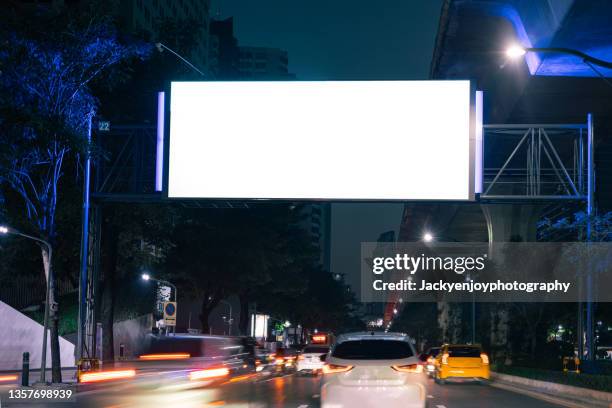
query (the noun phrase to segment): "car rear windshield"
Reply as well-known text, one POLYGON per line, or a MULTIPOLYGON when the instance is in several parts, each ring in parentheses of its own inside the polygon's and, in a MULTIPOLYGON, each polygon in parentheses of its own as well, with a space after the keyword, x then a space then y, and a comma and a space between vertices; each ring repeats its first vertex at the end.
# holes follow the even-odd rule
POLYGON ((460 347, 454 346, 448 348, 449 357, 480 357, 481 353, 480 348, 474 347, 460 347))
POLYGON ((386 359, 400 359, 414 356, 411 346, 406 341, 388 340, 373 340, 362 340, 346 341, 338 344, 333 351, 332 356, 343 359, 369 360, 386 359))
POLYGON ((325 354, 327 353, 329 349, 326 347, 305 347, 303 351, 303 353, 316 353, 325 354))

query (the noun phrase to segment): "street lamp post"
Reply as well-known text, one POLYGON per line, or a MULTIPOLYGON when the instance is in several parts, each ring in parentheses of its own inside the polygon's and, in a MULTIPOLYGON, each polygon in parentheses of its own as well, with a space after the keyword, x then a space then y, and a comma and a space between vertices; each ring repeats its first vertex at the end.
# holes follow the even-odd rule
MULTIPOLYGON (((476 332, 476 307, 475 296, 472 292, 471 311, 471 338, 472 344, 475 344, 476 332)), ((423 241, 428 243, 434 241, 435 239, 434 235, 430 232, 425 232, 422 237, 423 241)), ((455 239, 444 237, 442 238, 449 240, 453 242, 460 242, 455 239)), ((466 277, 466 282, 469 282, 471 278, 470 278, 469 273, 466 277)))
MULTIPOLYGON (((170 282, 168 281, 155 278, 151 277, 148 273, 143 273, 141 276, 142 279, 146 281, 154 281, 164 285, 168 285, 169 286, 173 289, 174 293, 174 301, 178 303, 178 291, 176 286, 170 282)), ((174 326, 172 330, 173 330, 173 333, 176 333, 176 326, 174 326)))
POLYGON ((228 327, 229 335, 230 337, 232 334, 232 325, 233 321, 232 316, 232 304, 229 302, 224 300, 220 300, 220 302, 229 306, 229 316, 228 323, 229 329, 228 327))
POLYGON ((163 52, 164 49, 167 50, 178 58, 182 61, 188 66, 192 69, 194 70, 203 77, 206 78, 207 76, 199 69, 189 61, 178 53, 164 44, 158 41, 155 45, 156 47, 159 52, 163 52))
POLYGON ((40 382, 46 382, 46 361, 47 339, 49 312, 49 303, 50 273, 52 262, 52 247, 50 243, 43 239, 20 232, 6 226, 0 226, 0 234, 4 235, 9 234, 15 235, 35 241, 46 246, 48 253, 48 267, 45 272, 46 278, 46 283, 45 306, 44 310, 43 333, 42 351, 41 355, 40 382))

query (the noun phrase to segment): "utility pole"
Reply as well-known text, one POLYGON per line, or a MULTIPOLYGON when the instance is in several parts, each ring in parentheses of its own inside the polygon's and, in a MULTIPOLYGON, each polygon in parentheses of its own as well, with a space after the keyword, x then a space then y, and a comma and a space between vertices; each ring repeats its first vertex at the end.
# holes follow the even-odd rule
POLYGON ((83 197, 82 214, 82 229, 80 259, 79 298, 77 338, 76 357, 77 362, 83 358, 83 354, 85 347, 85 341, 87 306, 88 271, 89 227, 90 191, 90 179, 91 161, 90 148, 92 132, 92 128, 93 112, 91 112, 88 119, 87 142, 86 153, 84 165, 83 197))
MULTIPOLYGON (((595 213, 594 192, 595 185, 594 180, 594 130, 592 113, 587 115, 587 209, 587 221, 586 236, 587 246, 591 242, 592 236, 592 217, 595 213)), ((595 345, 594 336, 594 328, 593 303, 592 299, 593 295, 591 268, 590 260, 587 268, 586 285, 586 316, 585 329, 587 360, 592 361, 595 355, 594 350, 595 345)))

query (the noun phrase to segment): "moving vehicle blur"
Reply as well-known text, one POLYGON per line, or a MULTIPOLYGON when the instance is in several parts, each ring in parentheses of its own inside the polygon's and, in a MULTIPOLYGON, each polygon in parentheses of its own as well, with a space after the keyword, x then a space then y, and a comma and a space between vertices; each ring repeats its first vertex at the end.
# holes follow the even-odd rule
POLYGON ((321 407, 383 407, 422 408, 426 406, 426 389, 419 381, 419 376, 415 375, 420 369, 415 351, 408 336, 402 333, 368 332, 357 332, 338 336, 335 344, 328 355, 322 358, 326 361, 323 370, 321 393, 321 407))
POLYGON ((453 345, 445 344, 436 358, 434 378, 437 383, 443 384, 450 379, 460 379, 489 380, 490 376, 489 361, 488 356, 479 345, 453 345))
POLYGON ((431 377, 435 371, 435 364, 436 358, 439 354, 441 350, 441 347, 433 347, 429 349, 424 353, 424 370, 427 375, 431 377))
POLYGON ((292 372, 295 370, 298 354, 296 350, 291 348, 278 348, 274 354, 274 367, 276 372, 292 372))

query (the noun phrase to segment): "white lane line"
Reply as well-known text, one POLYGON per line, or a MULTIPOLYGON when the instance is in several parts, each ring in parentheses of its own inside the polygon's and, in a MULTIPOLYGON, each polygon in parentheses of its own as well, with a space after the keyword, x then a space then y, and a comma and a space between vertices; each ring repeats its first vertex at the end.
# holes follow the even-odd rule
POLYGON ((435 397, 432 395, 427 395, 427 398, 431 398, 430 399, 435 397))
POLYGON ((447 408, 443 405, 436 405, 436 408, 447 408))
POLYGON ((306 404, 301 404, 303 405, 300 405, 296 408, 308 408, 308 405, 306 404))
POLYGON ((318 394, 314 394, 313 393, 312 398, 318 398, 321 396, 318 394))

